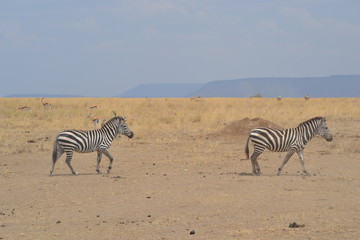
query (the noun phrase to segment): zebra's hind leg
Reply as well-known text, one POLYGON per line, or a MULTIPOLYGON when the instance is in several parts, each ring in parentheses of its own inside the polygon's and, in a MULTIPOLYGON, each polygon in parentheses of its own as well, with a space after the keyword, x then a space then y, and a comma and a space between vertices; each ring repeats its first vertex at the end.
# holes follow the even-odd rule
POLYGON ((283 161, 283 162, 279 168, 278 169, 277 175, 280 176, 281 174, 281 172, 284 166, 288 161, 294 153, 294 151, 292 150, 288 152, 284 160, 283 161))
POLYGON ((74 169, 71 164, 72 157, 73 155, 73 151, 67 151, 66 154, 66 162, 72 173, 72 174, 76 175, 78 174, 74 169))
POLYGON ((253 168, 252 172, 256 175, 260 175, 261 174, 260 167, 258 163, 257 159, 260 154, 259 153, 255 153, 255 151, 251 156, 252 170, 253 168))
POLYGON ((309 176, 310 175, 306 169, 305 166, 303 154, 303 150, 299 150, 301 151, 297 152, 298 156, 299 156, 302 167, 303 173, 309 176))
POLYGON ((110 161, 110 163, 108 167, 107 173, 109 174, 112 168, 113 158, 112 156, 107 149, 104 149, 103 152, 109 159, 110 161))
POLYGON ((102 157, 102 153, 103 152, 99 151, 97 153, 97 161, 96 172, 100 174, 101 173, 100 170, 100 164, 102 157))

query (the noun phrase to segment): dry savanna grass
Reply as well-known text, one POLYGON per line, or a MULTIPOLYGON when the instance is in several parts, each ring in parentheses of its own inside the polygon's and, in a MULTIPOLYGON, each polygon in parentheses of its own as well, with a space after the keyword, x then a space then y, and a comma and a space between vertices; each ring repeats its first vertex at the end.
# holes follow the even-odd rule
MULTIPOLYGON (((130 128, 135 132, 138 139, 147 139, 153 141, 176 141, 177 136, 186 135, 204 135, 219 131, 224 128, 224 124, 245 118, 262 118, 277 124, 285 128, 294 127, 301 122, 316 116, 327 116, 329 128, 334 132, 341 134, 341 129, 346 127, 345 121, 358 121, 360 117, 360 99, 312 99, 308 101, 301 99, 282 99, 284 100, 253 98, 246 99, 238 98, 201 98, 196 101, 187 98, 179 99, 168 98, 164 99, 132 99, 110 98, 83 98, 49 99, 53 108, 44 107, 40 98, 1 98, 0 105, 0 152, 5 153, 48 151, 52 148, 52 140, 59 131, 67 129, 94 129, 94 124, 88 115, 104 120, 109 120, 115 111, 119 116, 126 116, 130 128), (27 110, 21 110, 17 108, 24 105, 32 107, 27 110), (90 107, 97 104, 97 108, 90 107)), ((354 151, 360 151, 358 148, 349 147, 354 151)), ((344 144, 345 149, 349 144, 344 144)))
POLYGON ((39 98, 20 99, 3 97, 0 101, 0 191, 4 195, 0 200, 0 239, 185 239, 360 239, 359 177, 360 129, 360 99, 283 99, 231 98, 161 99, 80 98, 64 99, 46 99, 52 107, 45 107, 39 98), (305 163, 310 176, 302 175, 299 160, 294 156, 284 168, 282 176, 276 176, 276 171, 286 154, 266 152, 258 159, 263 173, 260 177, 251 175, 251 162, 244 157, 244 146, 249 129, 260 125, 292 127, 315 116, 325 116, 334 139, 331 143, 317 137, 305 147, 305 163), (67 129, 94 129, 93 118, 110 120, 114 112, 127 117, 129 126, 136 137, 116 139, 110 149, 115 161, 110 175, 105 173, 110 161, 104 156, 99 169, 105 174, 96 174, 96 153, 74 154, 73 165, 80 175, 74 177, 62 157, 56 164, 54 177, 48 176, 51 164, 51 156, 54 138, 61 131, 67 129), (295 228, 288 227, 294 222, 303 227, 295 228), (30 106, 22 111, 21 106, 30 106))

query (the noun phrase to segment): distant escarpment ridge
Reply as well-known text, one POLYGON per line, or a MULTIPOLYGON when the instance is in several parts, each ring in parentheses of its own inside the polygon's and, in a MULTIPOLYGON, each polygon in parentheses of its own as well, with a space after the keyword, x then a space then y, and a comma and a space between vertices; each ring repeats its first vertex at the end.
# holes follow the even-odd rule
POLYGON ((215 81, 204 84, 204 86, 198 90, 187 95, 187 97, 201 96, 202 97, 245 97, 258 96, 271 98, 279 96, 283 97, 296 98, 307 96, 321 98, 360 97, 360 75, 336 75, 338 76, 320 77, 288 78, 253 78, 230 80, 215 81))
POLYGON ((203 84, 145 84, 139 85, 119 95, 118 97, 135 98, 141 98, 148 97, 152 98, 171 97, 193 97, 197 96, 204 97, 238 97, 243 98, 255 96, 269 98, 281 96, 286 98, 298 98, 306 96, 322 98, 360 97, 360 75, 336 75, 325 77, 279 77, 249 78, 229 80, 223 80, 213 81, 203 84))
MULTIPOLYGON (((360 75, 334 75, 325 77, 276 77, 248 78, 228 80, 220 80, 208 82, 203 84, 199 83, 163 83, 141 84, 118 95, 114 96, 102 96, 105 97, 136 98, 165 98, 202 97, 218 97, 239 98, 256 97, 273 98, 279 96, 283 98, 300 98, 306 96, 313 98, 356 98, 360 97, 360 75)), ((11 94, 4 97, 23 98, 39 97, 54 98, 94 97, 92 96, 71 95, 57 94, 11 94)))
POLYGON ((47 98, 78 98, 83 97, 85 96, 75 95, 57 94, 43 94, 38 93, 34 94, 13 94, 7 95, 4 97, 11 98, 38 98, 42 97, 47 98))

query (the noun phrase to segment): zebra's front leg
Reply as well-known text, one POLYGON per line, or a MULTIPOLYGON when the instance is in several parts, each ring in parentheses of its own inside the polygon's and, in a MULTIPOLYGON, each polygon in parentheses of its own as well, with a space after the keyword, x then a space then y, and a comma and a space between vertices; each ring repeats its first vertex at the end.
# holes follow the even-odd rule
POLYGON ((277 175, 280 176, 281 174, 281 172, 284 166, 288 161, 294 153, 294 151, 290 150, 292 151, 288 152, 284 160, 283 159, 283 163, 281 165, 278 169, 277 175))
POLYGON ((96 171, 99 175, 101 173, 100 170, 100 165, 102 157, 102 153, 103 152, 99 151, 97 153, 97 160, 96 171))
POLYGON ((74 169, 71 164, 72 157, 73 155, 73 151, 68 151, 70 152, 66 152, 66 162, 72 173, 72 174, 76 175, 78 174, 74 169))
POLYGON ((299 156, 302 167, 303 173, 309 176, 310 175, 306 169, 305 167, 303 154, 303 150, 299 150, 301 151, 297 152, 298 156, 299 156))
POLYGON ((108 157, 110 161, 107 172, 109 174, 112 168, 113 158, 112 156, 106 148, 104 151, 103 149, 103 153, 108 157))

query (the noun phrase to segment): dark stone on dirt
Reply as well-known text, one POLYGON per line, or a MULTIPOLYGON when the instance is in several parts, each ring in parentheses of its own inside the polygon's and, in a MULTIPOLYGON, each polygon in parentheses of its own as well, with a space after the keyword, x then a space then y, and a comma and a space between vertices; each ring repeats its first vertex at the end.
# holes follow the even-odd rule
POLYGON ((117 179, 121 179, 123 177, 119 176, 114 176, 116 177, 112 177, 110 178, 117 179))
POLYGON ((194 235, 195 234, 195 230, 191 230, 193 231, 190 231, 190 235, 194 235))
POLYGON ((295 222, 291 223, 290 222, 289 228, 302 228, 306 226, 303 224, 298 224, 295 222))

